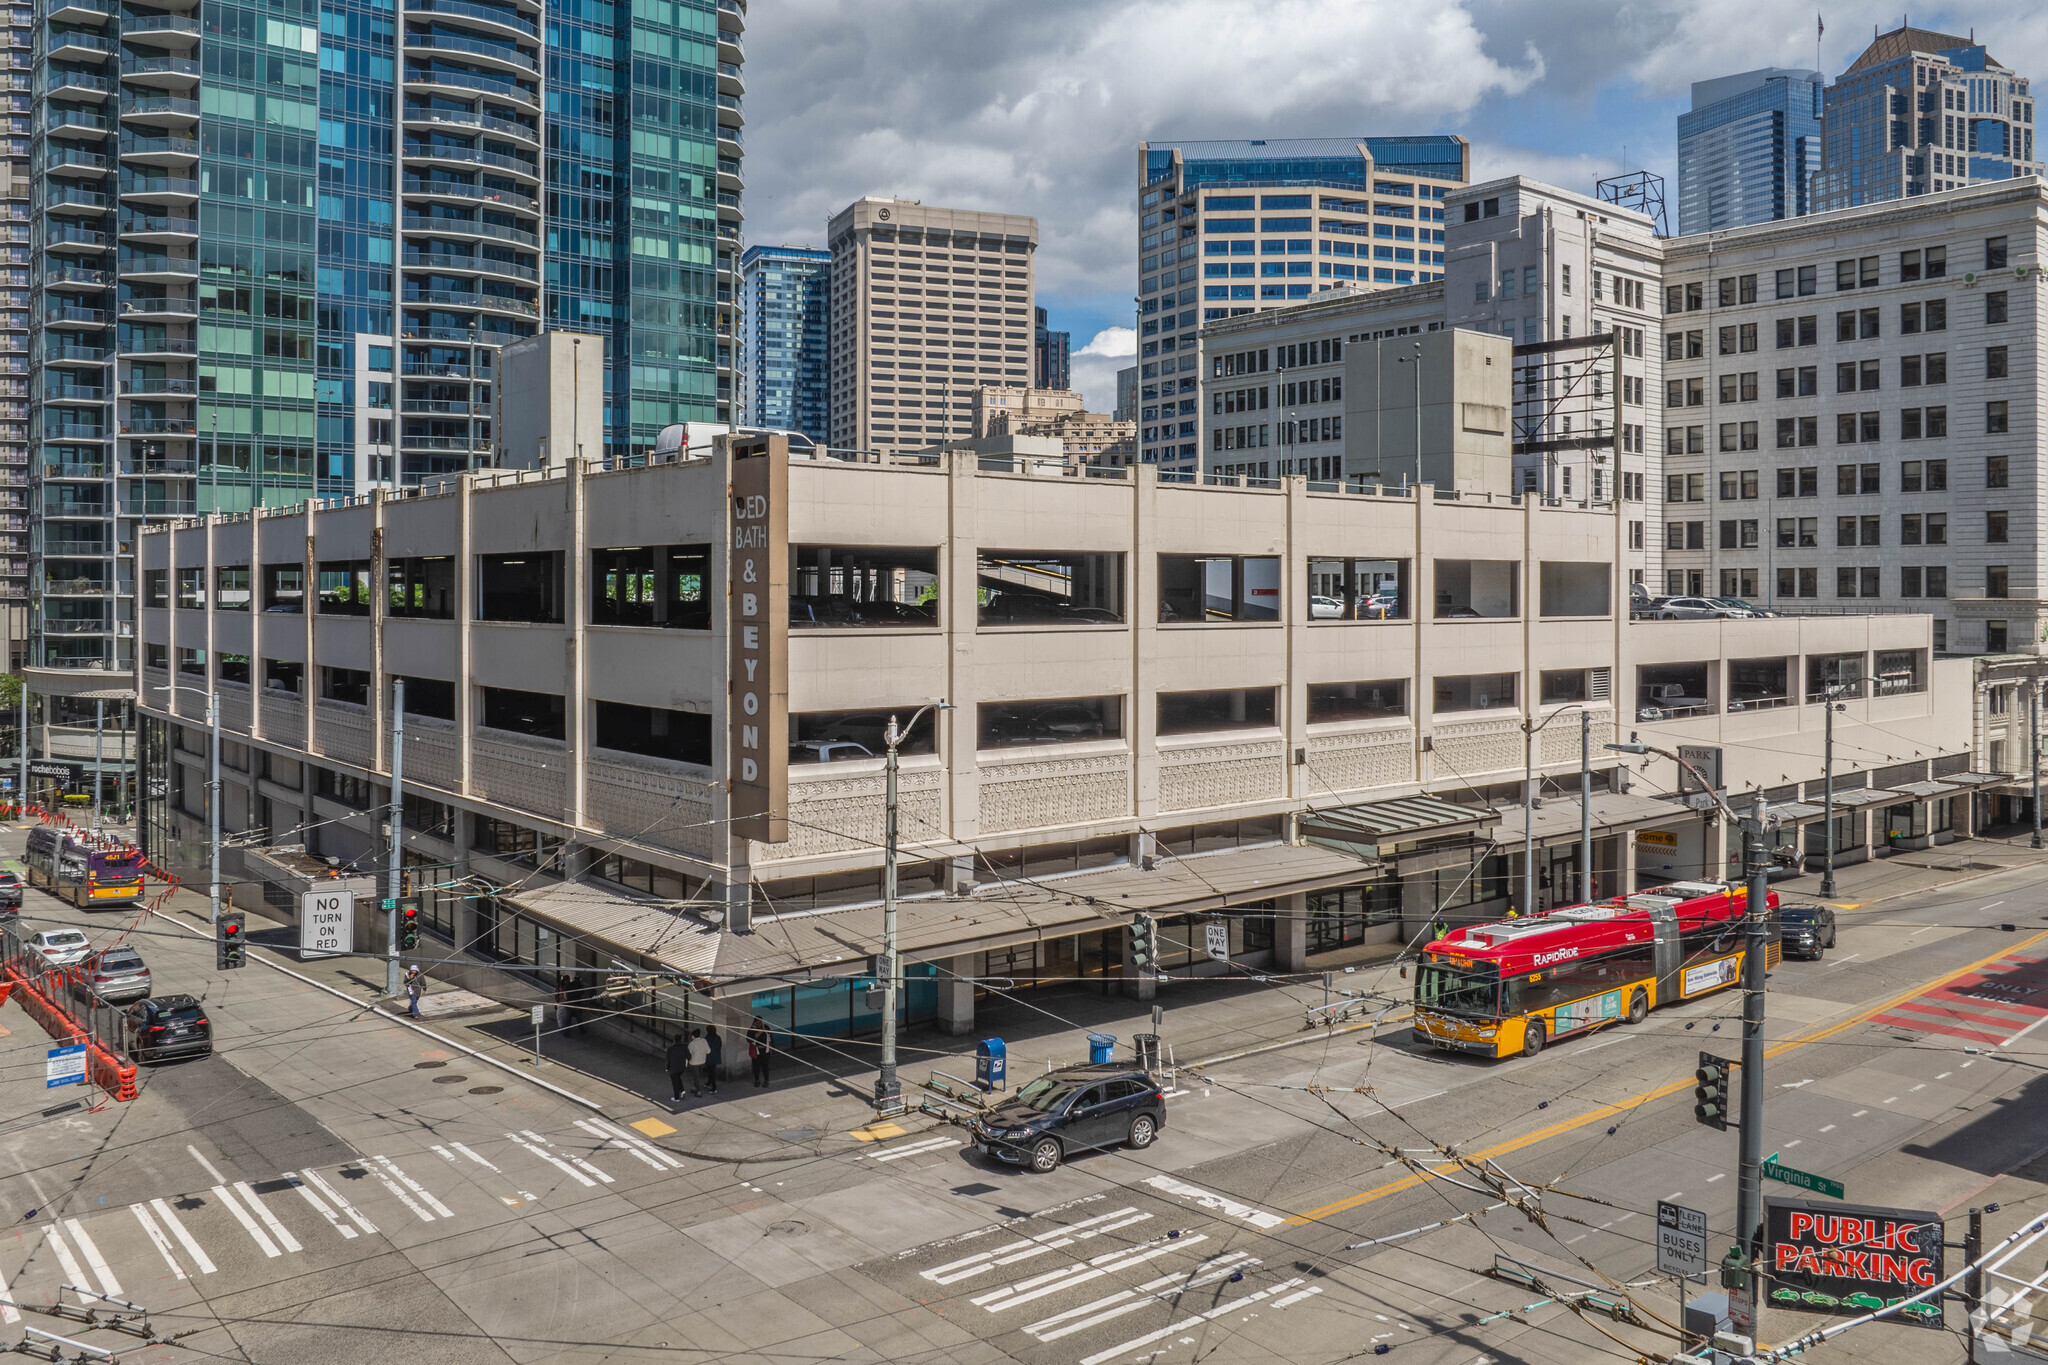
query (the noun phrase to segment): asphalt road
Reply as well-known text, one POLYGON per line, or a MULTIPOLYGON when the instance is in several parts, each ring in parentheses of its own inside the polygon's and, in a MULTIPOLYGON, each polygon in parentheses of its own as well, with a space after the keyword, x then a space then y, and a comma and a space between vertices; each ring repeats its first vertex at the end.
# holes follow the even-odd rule
MULTIPOLYGON (((1667 1197, 1708 1213, 1716 1255, 1731 1238, 1736 1138, 1694 1124, 1690 1077, 1701 1048, 1736 1056, 1738 998, 1729 993, 1547 1049, 1538 1059, 1488 1063, 1418 1052, 1401 1033, 1345 1035, 1181 1075, 1164 1135, 1146 1152, 1100 1151, 1039 1177, 988 1162, 943 1126, 867 1141, 793 1134, 787 1159, 718 1165, 693 1156, 680 1120, 591 1085, 608 1103, 596 1113, 263 966, 216 974, 209 943, 148 920, 134 938, 165 988, 203 992, 219 1046, 214 1058, 147 1069, 137 1101, 86 1108, 75 1090, 44 1089, 42 1032, 17 1008, 0 1013, 0 1298, 0 1347, 36 1326, 149 1362, 504 1361, 1024 1361, 1033 1365, 1344 1360, 1376 1351, 1426 1363, 1626 1361, 1671 1346, 1668 1334, 1575 1311, 1490 1272, 1499 1258, 1533 1268, 1553 1290, 1583 1281, 1672 1320, 1678 1291, 1653 1271, 1654 1202, 1667 1197), (159 1345, 49 1316, 67 1285, 143 1305, 159 1345), (1502 1208, 1446 1150, 1489 1162, 1533 1209, 1502 1208), (1433 1228, 1379 1247, 1355 1243, 1433 1228)), ((1850 1201, 1962 1212, 1996 1195, 1995 1236, 2043 1206, 2048 1109, 2048 894, 2034 873, 2005 873, 1920 903, 1848 913, 1837 950, 1773 974, 1766 1151, 1847 1184, 1850 1201)), ((1805 1359, 1920 1362, 1965 1359, 1959 1335, 1879 1325, 1805 1359)), ((127 917, 73 912, 32 892, 29 923, 83 923, 110 937, 127 917)), ((1822 1320, 1772 1309, 1760 1335, 1780 1342, 1822 1320)), ((865 1117, 847 1100, 845 1131, 865 1117)))

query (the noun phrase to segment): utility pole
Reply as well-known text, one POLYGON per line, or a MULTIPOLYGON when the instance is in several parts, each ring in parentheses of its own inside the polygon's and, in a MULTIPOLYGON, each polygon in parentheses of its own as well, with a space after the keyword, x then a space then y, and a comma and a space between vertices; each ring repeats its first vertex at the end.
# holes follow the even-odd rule
POLYGON ((387 941, 386 995, 394 997, 400 992, 401 982, 398 941, 398 906, 402 883, 403 777, 403 749, 404 679, 400 677, 393 680, 391 739, 391 764, 392 774, 389 822, 387 941))
POLYGON ((898 746, 903 738, 893 714, 885 732, 885 803, 883 951, 880 967, 883 1007, 880 1071, 874 1096, 877 1108, 892 1109, 900 1102, 901 1090, 897 1072, 897 1009, 899 972, 897 963, 898 931, 898 746))
POLYGON ((92 833, 97 834, 101 825, 103 796, 103 755, 104 699, 95 699, 95 712, 94 788, 91 821, 92 833))
POLYGON ((1769 934, 1766 827, 1766 800, 1760 792, 1753 796, 1750 816, 1742 821, 1744 862, 1747 880, 1741 989, 1743 994, 1743 1049, 1740 1081, 1742 1096, 1739 1149, 1737 1234, 1743 1253, 1752 1320, 1744 1330, 1753 1336, 1760 1284, 1757 1266, 1761 1257, 1761 1175, 1764 1097, 1765 954, 1769 934))
POLYGON ((2030 708, 2030 729, 2032 792, 2032 817, 2033 829, 2030 846, 2035 849, 2043 848, 2041 794, 2040 681, 2036 677, 2029 686, 2030 708))
POLYGON ((1833 859, 1834 829, 1834 813, 1832 753, 1836 690, 1832 685, 1823 690, 1824 710, 1824 808, 1823 833, 1823 876, 1819 893, 1824 897, 1836 896, 1833 859))
POLYGON ((952 704, 942 701, 921 706, 906 725, 900 726, 892 713, 885 731, 885 795, 883 939, 877 974, 883 997, 882 1037, 879 1073, 874 1095, 874 1107, 888 1113, 901 1105, 901 1090, 897 1067, 897 1007, 902 974, 898 956, 898 871, 899 811, 898 788, 899 750, 926 710, 952 711, 952 704))
POLYGON ((1581 824, 1581 848, 1579 900, 1587 902, 1594 900, 1593 881, 1594 871, 1592 821, 1590 802, 1592 792, 1591 773, 1591 712, 1581 709, 1582 764, 1581 777, 1582 817, 1581 824))
POLYGON ((209 755, 208 806, 210 859, 209 890, 209 921, 216 930, 220 919, 221 891, 221 843, 220 820, 221 786, 220 772, 221 740, 217 693, 209 692, 207 696, 207 722, 209 730, 209 755))
POLYGON ((29 694, 24 673, 18 704, 19 714, 19 753, 17 787, 17 816, 25 821, 27 817, 30 742, 29 737, 29 694))
POLYGON ((1521 914, 1525 916, 1533 915, 1535 910, 1536 874, 1534 823, 1537 805, 1533 755, 1534 738, 1537 728, 1524 719, 1525 740, 1524 837, 1523 846, 1523 890, 1521 914))

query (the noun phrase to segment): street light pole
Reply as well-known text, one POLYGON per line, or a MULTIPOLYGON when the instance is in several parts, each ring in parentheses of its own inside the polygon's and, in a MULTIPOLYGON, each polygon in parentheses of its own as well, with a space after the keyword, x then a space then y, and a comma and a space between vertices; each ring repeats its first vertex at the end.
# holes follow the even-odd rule
POLYGON ((2030 846, 2035 849, 2043 848, 2043 823, 2041 803, 2040 682, 2037 677, 2030 687, 2030 729, 2032 792, 2032 815, 2033 829, 2030 846))
POLYGON ((1824 688, 1824 810, 1823 833, 1823 877, 1819 893, 1825 897, 1833 897, 1836 893, 1833 856, 1834 832, 1834 803, 1832 777, 1833 720, 1836 704, 1834 687, 1824 688))
POLYGON ((207 722, 209 730, 209 776, 208 785, 209 853, 209 922, 218 928, 221 902, 221 821, 220 817, 221 787, 220 769, 221 741, 218 700, 216 693, 208 692, 207 697, 207 722))
POLYGON ((887 1111, 898 1107, 902 1097, 897 1065, 897 1013, 901 975, 898 959, 898 884, 899 804, 898 790, 899 748, 927 709, 951 710, 953 706, 943 701, 918 708, 907 725, 900 727, 892 713, 885 731, 885 804, 883 908, 883 948, 877 974, 882 990, 882 1037, 879 1073, 874 1095, 875 1107, 887 1111))
POLYGON ((388 897, 386 959, 386 996, 396 997, 401 987, 397 904, 401 893, 402 879, 404 678, 393 678, 391 741, 392 784, 389 819, 390 841, 388 856, 388 897))
POLYGON ((18 700, 19 718, 19 752, 16 802, 18 818, 27 820, 29 748, 29 694, 25 673, 18 700))
POLYGON ((1585 902, 1593 901, 1593 849, 1592 818, 1590 810, 1591 786, 1591 712, 1581 709, 1581 789, 1582 807, 1580 876, 1579 899, 1585 902))
POLYGON ((1744 928, 1745 949, 1740 977, 1743 996, 1742 1110, 1739 1131, 1739 1153, 1737 1233, 1746 1264, 1751 1321, 1748 1328, 1753 1335, 1759 1284, 1757 1265, 1761 1256, 1761 1178, 1764 1096, 1765 955, 1768 936, 1768 863, 1765 837, 1766 801, 1761 792, 1754 794, 1750 815, 1742 821, 1744 858, 1747 882, 1744 928))
POLYGON ((95 699, 94 785, 91 818, 91 831, 97 834, 101 823, 103 795, 103 757, 104 699, 95 699))

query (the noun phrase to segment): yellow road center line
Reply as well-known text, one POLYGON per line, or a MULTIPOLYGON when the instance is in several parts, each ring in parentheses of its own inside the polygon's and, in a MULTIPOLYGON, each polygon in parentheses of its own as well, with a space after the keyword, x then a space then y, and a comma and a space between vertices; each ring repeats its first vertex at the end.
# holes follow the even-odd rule
MULTIPOLYGON (((1765 1056, 1773 1057, 1837 1035, 1895 1007, 2048 939, 2048 931, 2042 931, 2002 950, 1944 974, 1909 991, 1862 1010, 1838 1023, 1782 1042, 1767 1049, 1765 1056)), ((1643 1105, 1690 1088, 1694 1082, 1690 1076, 1467 1155, 1474 1160, 1493 1159, 1635 1109, 1643 1105)), ((1291 1217, 1284 1226, 1295 1226, 1316 1221, 1422 1185, 1437 1176, 1429 1174, 1414 1174, 1291 1217)))

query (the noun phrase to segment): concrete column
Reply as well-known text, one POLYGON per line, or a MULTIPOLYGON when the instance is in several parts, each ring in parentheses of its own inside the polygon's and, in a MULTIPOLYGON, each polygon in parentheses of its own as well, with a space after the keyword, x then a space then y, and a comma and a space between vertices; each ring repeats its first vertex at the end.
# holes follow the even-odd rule
POLYGON ((1305 892, 1279 897, 1274 928, 1274 967, 1276 971, 1291 973, 1303 971, 1305 967, 1308 896, 1305 892))
POLYGON ((1638 889, 1638 856, 1632 831, 1617 835, 1618 853, 1615 865, 1619 868, 1616 894, 1631 895, 1638 889))
MULTIPOLYGON (((451 877, 455 880, 464 880, 472 873, 471 852, 471 814, 458 808, 454 813, 452 835, 456 848, 451 877)), ((478 934, 478 917, 473 901, 465 896, 455 902, 453 930, 457 951, 469 951, 478 934)))
POLYGON ((975 1021, 973 977, 975 973, 975 964, 973 955, 965 955, 940 962, 936 983, 937 999, 937 1021, 942 1031, 955 1037, 972 1033, 975 1021))
POLYGON ((1156 972, 1150 970, 1140 971, 1131 961, 1130 937, 1128 928, 1121 930, 1122 940, 1120 975, 1122 980, 1121 992, 1125 997, 1148 1002, 1156 997, 1158 984, 1156 972))

